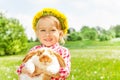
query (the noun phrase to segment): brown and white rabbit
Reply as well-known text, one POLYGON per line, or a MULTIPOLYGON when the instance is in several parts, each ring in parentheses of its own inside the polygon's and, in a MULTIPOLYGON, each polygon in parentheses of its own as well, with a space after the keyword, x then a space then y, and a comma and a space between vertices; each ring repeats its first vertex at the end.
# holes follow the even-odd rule
POLYGON ((41 69, 43 69, 53 74, 57 74, 59 72, 59 68, 61 67, 65 67, 65 63, 62 57, 57 53, 56 53, 52 50, 48 48, 43 48, 39 49, 35 50, 37 51, 32 51, 26 55, 27 56, 23 59, 23 63, 24 63, 26 68, 29 72, 30 73, 33 75, 38 75, 34 77, 29 77, 27 74, 21 73, 19 77, 19 80, 50 80, 51 78, 51 76, 45 74, 40 72, 41 69), (38 68, 35 67, 37 66, 38 68))

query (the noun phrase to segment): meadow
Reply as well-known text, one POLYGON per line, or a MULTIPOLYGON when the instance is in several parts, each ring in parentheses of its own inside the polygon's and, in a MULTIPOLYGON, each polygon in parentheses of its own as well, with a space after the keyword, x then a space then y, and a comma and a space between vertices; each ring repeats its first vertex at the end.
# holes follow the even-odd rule
MULTIPOLYGON (((73 42, 66 42, 66 44, 65 46, 69 48, 71 55, 71 73, 68 79, 66 80, 120 80, 120 42, 112 42, 108 41, 104 42, 94 41, 75 41, 73 42)), ((16 69, 17 69, 21 62, 21 61, 25 55, 25 52, 21 53, 23 54, 8 56, 1 56, 0 59, 0 80, 18 80, 17 77, 16 69)), ((29 48, 30 48, 35 45, 40 43, 36 43, 32 42, 34 43, 29 43, 29 48)))

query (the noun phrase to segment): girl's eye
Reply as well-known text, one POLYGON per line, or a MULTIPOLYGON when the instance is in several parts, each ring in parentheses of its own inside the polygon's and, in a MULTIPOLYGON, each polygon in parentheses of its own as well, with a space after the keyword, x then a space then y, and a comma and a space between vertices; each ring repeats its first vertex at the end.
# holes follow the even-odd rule
POLYGON ((57 31, 54 29, 52 30, 50 31, 57 31))
POLYGON ((39 31, 44 32, 46 30, 41 30, 39 31))

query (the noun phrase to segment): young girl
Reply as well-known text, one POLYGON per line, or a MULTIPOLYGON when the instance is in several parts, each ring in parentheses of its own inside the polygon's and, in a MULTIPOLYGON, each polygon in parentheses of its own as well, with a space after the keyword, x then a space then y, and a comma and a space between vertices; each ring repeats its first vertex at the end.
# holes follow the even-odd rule
MULTIPOLYGON (((63 58, 65 62, 66 66, 65 68, 61 67, 58 74, 56 75, 49 74, 50 73, 46 71, 48 73, 48 75, 52 76, 51 79, 52 80, 67 80, 65 79, 69 76, 70 72, 71 63, 70 60, 70 54, 68 49, 62 46, 61 47, 59 43, 61 43, 59 42, 64 43, 64 41, 63 37, 66 33, 68 28, 66 17, 61 13, 55 9, 51 8, 44 8, 44 9, 36 14, 33 20, 33 28, 41 44, 42 45, 39 45, 34 47, 29 51, 35 51, 33 50, 39 49, 45 47, 53 49, 55 51, 60 54, 63 58)), ((20 74, 23 70, 21 70, 25 67, 24 66, 20 66, 20 68, 16 71, 20 74)))

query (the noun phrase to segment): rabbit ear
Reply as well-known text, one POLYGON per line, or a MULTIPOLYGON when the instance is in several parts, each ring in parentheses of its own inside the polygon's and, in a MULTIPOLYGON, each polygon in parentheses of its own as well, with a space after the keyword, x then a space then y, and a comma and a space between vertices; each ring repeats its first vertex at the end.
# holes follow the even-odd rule
POLYGON ((23 61, 23 63, 27 62, 33 55, 35 55, 36 52, 34 51, 32 51, 28 53, 22 61, 23 61))
POLYGON ((64 59, 61 57, 62 56, 57 53, 54 53, 58 60, 60 65, 60 67, 65 67, 66 66, 65 63, 64 59))

